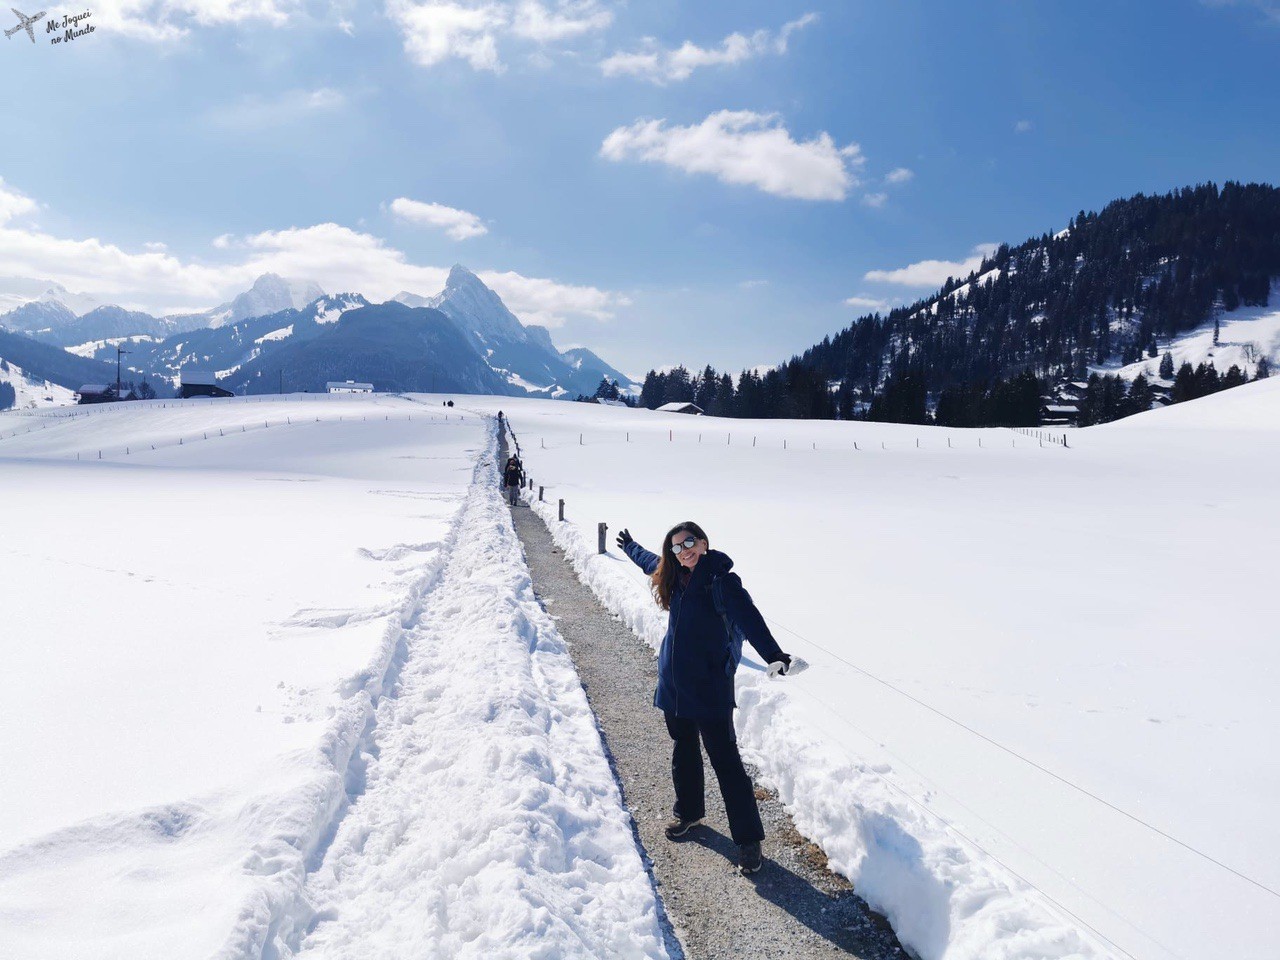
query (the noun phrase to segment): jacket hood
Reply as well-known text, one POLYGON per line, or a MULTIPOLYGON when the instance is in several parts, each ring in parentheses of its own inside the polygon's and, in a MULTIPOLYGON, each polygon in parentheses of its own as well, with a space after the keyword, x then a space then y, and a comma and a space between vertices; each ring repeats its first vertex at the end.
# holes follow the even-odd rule
POLYGON ((702 570, 705 564, 708 568, 706 572, 713 576, 721 575, 731 570, 734 564, 733 560, 725 553, 713 549, 709 549, 700 560, 695 570, 702 570))

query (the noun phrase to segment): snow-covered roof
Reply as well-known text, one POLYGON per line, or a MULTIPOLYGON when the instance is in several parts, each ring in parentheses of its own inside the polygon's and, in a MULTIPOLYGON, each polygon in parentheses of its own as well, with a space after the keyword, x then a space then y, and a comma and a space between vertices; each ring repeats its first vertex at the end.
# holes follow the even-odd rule
POLYGON ((104 393, 110 389, 114 389, 114 385, 98 384, 86 384, 81 386, 77 392, 83 395, 97 393, 104 393))
POLYGON ((596 402, 601 405, 615 407, 621 407, 626 408, 628 405, 624 401, 611 399, 599 398, 596 402))
POLYGON ((1075 414, 1079 412, 1076 405, 1046 404, 1044 409, 1049 413, 1054 414, 1075 414))
POLYGON ((372 392, 374 388, 372 384, 368 383, 361 383, 349 380, 347 381, 341 381, 327 382, 326 386, 328 390, 349 390, 367 392, 372 392))
POLYGON ((692 410, 702 414, 702 409, 692 402, 671 402, 662 405, 656 409, 660 412, 685 412, 692 410))

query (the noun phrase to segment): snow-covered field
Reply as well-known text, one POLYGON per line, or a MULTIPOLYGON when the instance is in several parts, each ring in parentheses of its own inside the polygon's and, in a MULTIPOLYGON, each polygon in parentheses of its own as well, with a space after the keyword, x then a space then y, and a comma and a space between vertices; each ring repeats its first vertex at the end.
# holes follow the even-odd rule
POLYGON ((560 637, 533 597, 508 520, 494 504, 491 413, 508 413, 555 534, 600 597, 652 644, 664 625, 638 572, 611 545, 622 525, 651 548, 675 521, 696 519, 732 558, 785 648, 814 664, 807 674, 767 683, 749 655, 739 675, 740 740, 806 832, 926 960, 1070 957, 1271 958, 1280 930, 1280 833, 1273 810, 1280 774, 1270 737, 1279 724, 1274 588, 1280 377, 1103 427, 1070 432, 1067 449, 1004 430, 967 431, 853 423, 720 421, 563 402, 466 397, 444 418, 438 397, 299 397, 151 403, 0 415, 0 580, 5 586, 0 653, 0 953, 25 958, 485 956, 663 955, 652 893, 560 637), (597 522, 609 523, 609 555, 595 555, 597 522))
POLYGON ((1280 839, 1274 808, 1280 774, 1271 737, 1279 726, 1274 559, 1280 526, 1274 503, 1280 452, 1280 378, 1104 427, 1070 432, 1068 449, 1004 430, 963 430, 855 423, 715 420, 584 405, 467 398, 468 409, 505 409, 521 442, 528 472, 547 492, 540 510, 597 594, 652 644, 664 627, 639 573, 611 543, 623 525, 652 550, 672 524, 692 518, 734 561, 785 649, 815 665, 804 676, 767 684, 751 662, 739 672, 739 730, 743 745, 807 832, 892 922, 904 942, 924 958, 1271 958, 1280 937, 1280 839), (596 556, 596 524, 609 523, 609 555, 596 556), (566 524, 554 521, 559 498, 566 500, 566 524))
POLYGON ((654 897, 583 695, 553 624, 536 604, 508 516, 497 505, 492 420, 443 410, 438 398, 286 397, 257 400, 156 402, 0 417, 0 492, 5 504, 0 570, 4 591, 0 656, 0 956, 37 960, 315 956, 400 956, 410 942, 418 956, 526 956, 530 937, 561 946, 560 956, 664 956, 654 897))

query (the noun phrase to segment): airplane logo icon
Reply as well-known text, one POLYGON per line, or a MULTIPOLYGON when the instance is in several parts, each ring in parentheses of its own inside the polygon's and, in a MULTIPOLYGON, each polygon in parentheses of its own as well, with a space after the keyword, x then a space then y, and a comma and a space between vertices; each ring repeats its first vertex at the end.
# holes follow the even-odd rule
POLYGON ((10 38, 15 34, 25 29, 33 43, 36 43, 33 25, 46 15, 44 10, 32 16, 26 16, 15 8, 11 8, 12 12, 17 16, 20 22, 18 26, 5 31, 6 38, 10 38))

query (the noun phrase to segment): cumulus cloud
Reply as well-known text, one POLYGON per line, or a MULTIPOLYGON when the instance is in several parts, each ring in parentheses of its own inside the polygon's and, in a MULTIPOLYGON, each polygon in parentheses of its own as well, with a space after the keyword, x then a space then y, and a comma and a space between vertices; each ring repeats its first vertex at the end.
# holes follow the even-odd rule
MULTIPOLYGON (((221 303, 247 288, 262 273, 313 279, 335 292, 359 292, 375 301, 385 300, 404 289, 428 295, 442 290, 449 268, 412 263, 404 253, 375 236, 333 223, 266 231, 239 237, 223 234, 210 245, 228 259, 221 263, 184 259, 153 243, 136 252, 97 238, 71 239, 6 223, 0 213, 0 276, 45 278, 70 289, 90 292, 97 300, 156 313, 203 309, 221 303)), ((512 271, 482 271, 477 274, 498 292, 522 320, 556 328, 572 316, 606 321, 630 301, 625 296, 589 285, 568 284, 546 278, 529 277, 512 271)), ((13 193, 0 185, 0 210, 33 210, 34 202, 27 199, 19 206, 4 200, 13 193)))
POLYGON ((612 13, 601 7, 597 0, 559 0, 553 5, 534 0, 503 2, 462 3, 451 0, 387 0, 387 13, 401 30, 406 51, 413 62, 425 67, 434 66, 450 58, 463 60, 476 70, 500 73, 505 69, 498 51, 499 40, 509 37, 542 44, 564 41, 606 28, 612 22, 612 13))
POLYGON ((903 167, 899 167, 889 172, 884 178, 884 182, 889 185, 898 185, 908 182, 914 178, 914 173, 910 169, 903 167))
POLYGON ((406 52, 412 61, 421 66, 431 67, 451 57, 465 60, 473 69, 500 72, 505 69, 498 58, 496 32, 505 25, 505 8, 497 4, 469 7, 454 3, 413 3, 402 0, 391 0, 387 6, 388 13, 401 29, 406 52))
POLYGON ((599 155, 614 162, 630 160, 665 164, 688 173, 711 174, 726 183, 752 186, 775 196, 811 200, 842 201, 859 182, 854 172, 865 162, 858 144, 838 147, 828 133, 822 132, 809 141, 796 142, 775 114, 721 110, 694 126, 668 126, 665 120, 640 120, 612 131, 603 142, 599 155))
POLYGON ((817 21, 818 14, 808 13, 786 24, 775 34, 767 30, 758 30, 749 36, 735 32, 724 38, 718 47, 703 48, 687 40, 676 49, 661 49, 653 39, 647 40, 642 50, 633 52, 619 52, 601 62, 600 67, 605 76, 633 76, 659 85, 686 80, 695 70, 703 67, 732 65, 769 54, 786 54, 791 34, 817 21))
POLYGON ((865 194, 862 199, 864 205, 877 209, 883 207, 888 199, 888 194, 883 192, 865 194))
POLYGON ((443 229, 451 239, 462 240, 485 235, 488 231, 479 217, 467 211, 435 203, 426 203, 402 197, 392 201, 389 208, 394 215, 408 222, 443 229))
POLYGON ((561 0, 554 11, 536 0, 521 0, 515 7, 511 19, 511 30, 518 36, 541 43, 555 42, 578 37, 608 27, 612 21, 613 16, 611 12, 602 8, 593 0, 561 0))
POLYGON ((4 224, 13 219, 37 211, 37 204, 33 200, 13 188, 6 186, 4 180, 0 177, 0 224, 4 224))
POLYGON ((279 27, 284 25, 301 10, 303 0, 99 0, 93 4, 93 22, 98 29, 120 33, 141 40, 160 43, 178 40, 188 35, 192 28, 247 23, 251 22, 279 27))
POLYGON ((1025 133, 1030 131, 1033 126, 1032 121, 1025 119, 1017 121, 1014 126, 1015 133, 1025 133))
POLYGON ((857 295, 847 298, 843 301, 844 305, 874 312, 884 312, 889 306, 889 301, 865 295, 857 295))
POLYGON ((864 276, 866 281, 888 283, 911 287, 940 287, 948 277, 961 278, 978 269, 984 257, 994 253, 997 248, 996 244, 984 243, 974 247, 971 256, 962 261, 924 260, 897 269, 868 271, 864 276))

